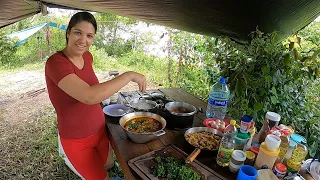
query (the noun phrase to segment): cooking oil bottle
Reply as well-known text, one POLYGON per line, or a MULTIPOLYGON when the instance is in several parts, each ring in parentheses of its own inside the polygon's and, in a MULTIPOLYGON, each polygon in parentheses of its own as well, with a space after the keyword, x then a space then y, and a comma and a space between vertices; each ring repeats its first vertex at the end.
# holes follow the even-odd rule
POLYGON ((229 162, 231 158, 232 153, 234 149, 235 139, 234 139, 237 133, 237 129, 235 126, 236 122, 235 120, 231 120, 229 125, 225 128, 224 134, 220 144, 217 156, 216 161, 219 166, 221 166, 225 167, 229 165, 229 162))

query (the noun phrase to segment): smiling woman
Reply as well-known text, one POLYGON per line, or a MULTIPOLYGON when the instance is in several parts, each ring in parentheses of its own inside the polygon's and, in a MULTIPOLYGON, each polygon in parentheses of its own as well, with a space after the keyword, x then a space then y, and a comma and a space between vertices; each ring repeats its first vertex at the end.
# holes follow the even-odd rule
POLYGON ((146 85, 146 78, 141 74, 134 72, 126 72, 107 82, 99 83, 92 66, 93 61, 93 57, 89 51, 89 48, 93 43, 97 29, 96 21, 92 14, 85 12, 79 12, 72 16, 66 32, 66 36, 67 46, 62 50, 52 55, 46 62, 45 73, 47 87, 50 99, 57 113, 59 139, 59 151, 63 156, 66 163, 73 171, 83 179, 91 180, 96 180, 109 179, 105 170, 104 165, 111 165, 107 162, 113 162, 112 157, 112 153, 106 133, 105 128, 105 121, 103 112, 99 103, 108 98, 131 81, 138 83, 140 91, 145 91, 146 85))

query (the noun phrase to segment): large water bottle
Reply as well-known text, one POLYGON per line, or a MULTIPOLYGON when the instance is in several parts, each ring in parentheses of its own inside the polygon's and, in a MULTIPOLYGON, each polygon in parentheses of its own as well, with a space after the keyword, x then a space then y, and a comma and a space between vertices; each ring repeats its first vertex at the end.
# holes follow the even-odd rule
POLYGON ((216 161, 219 166, 221 166, 225 167, 229 165, 229 162, 231 158, 232 153, 234 149, 235 139, 236 134, 237 136, 237 129, 235 126, 236 122, 235 120, 231 120, 229 125, 225 128, 223 137, 221 140, 217 156, 216 161))
POLYGON ((210 91, 208 103, 206 113, 206 117, 209 118, 217 118, 223 120, 226 114, 227 110, 228 101, 230 96, 230 93, 228 85, 226 83, 226 79, 223 77, 221 77, 219 81, 213 85, 210 91))

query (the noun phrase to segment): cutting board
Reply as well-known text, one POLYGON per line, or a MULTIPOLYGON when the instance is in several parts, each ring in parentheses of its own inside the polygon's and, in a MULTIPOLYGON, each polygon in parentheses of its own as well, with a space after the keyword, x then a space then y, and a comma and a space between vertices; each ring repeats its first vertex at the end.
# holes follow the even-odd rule
MULTIPOLYGON (((157 164, 154 160, 154 158, 158 155, 167 157, 168 156, 184 159, 185 160, 188 155, 183 151, 177 147, 171 144, 161 149, 153 151, 135 158, 128 161, 128 165, 144 180, 163 180, 166 178, 159 178, 154 176, 151 171, 151 167, 155 166, 157 164)), ((196 160, 193 161, 193 162, 187 165, 187 166, 191 168, 195 171, 200 175, 202 180, 227 180, 216 172, 211 169, 200 162, 196 160)))

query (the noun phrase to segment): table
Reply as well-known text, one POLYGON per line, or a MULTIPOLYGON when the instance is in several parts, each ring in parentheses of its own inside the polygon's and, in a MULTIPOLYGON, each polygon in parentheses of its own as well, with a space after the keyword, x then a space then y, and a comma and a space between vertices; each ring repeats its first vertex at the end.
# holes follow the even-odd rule
MULTIPOLYGON (((173 130, 165 128, 166 134, 157 138, 157 139, 145 144, 140 144, 132 142, 127 136, 124 131, 117 122, 120 118, 117 118, 106 116, 106 124, 107 134, 109 138, 111 144, 119 163, 127 180, 142 179, 128 166, 127 162, 132 159, 139 156, 147 153, 151 151, 160 149, 166 146, 166 145, 173 144, 188 154, 189 154, 195 149, 190 147, 186 142, 184 138, 184 134, 185 130, 173 130)), ((202 122, 205 118, 205 112, 207 104, 198 98, 190 94, 184 90, 179 88, 168 88, 164 89, 158 89, 168 97, 176 101, 180 101, 185 102, 191 104, 196 107, 201 107, 204 112, 202 113, 198 113, 194 116, 194 120, 193 127, 198 126, 203 126, 202 122)), ((215 159, 218 152, 204 152, 206 151, 200 153, 196 159, 210 168, 222 176, 226 179, 236 179, 236 174, 231 173, 227 167, 223 168, 217 165, 215 159)))

